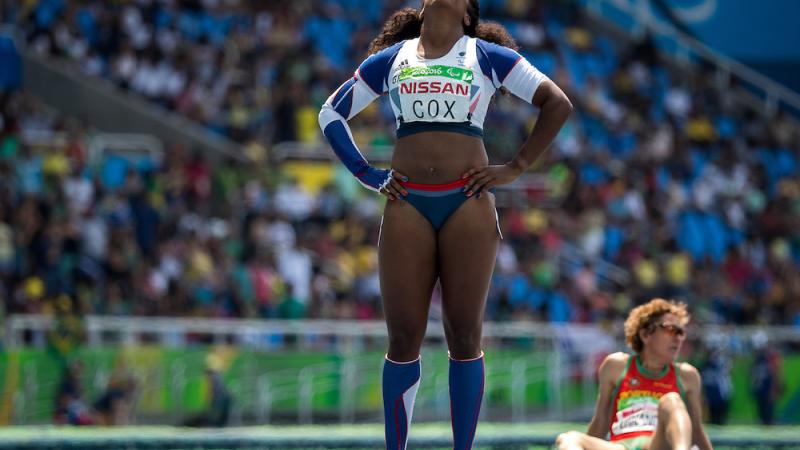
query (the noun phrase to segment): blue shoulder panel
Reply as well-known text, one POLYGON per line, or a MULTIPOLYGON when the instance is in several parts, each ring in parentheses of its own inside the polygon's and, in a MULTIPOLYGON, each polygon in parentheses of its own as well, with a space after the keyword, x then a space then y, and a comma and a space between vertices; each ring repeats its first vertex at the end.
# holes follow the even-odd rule
MULTIPOLYGON (((478 39, 476 42, 478 49, 478 59, 482 69, 486 75, 485 64, 493 69, 501 83, 502 83, 516 64, 522 57, 519 53, 509 48, 503 46, 478 39), (483 60, 488 59, 488 61, 483 60)), ((491 79, 491 73, 487 74, 491 79)))
POLYGON ((359 72, 361 77, 376 94, 382 94, 384 85, 388 77, 389 70, 403 43, 401 41, 368 57, 359 67, 359 72))
POLYGON ((335 111, 337 112, 345 118, 349 117, 352 105, 353 99, 352 89, 356 82, 354 77, 344 83, 336 93, 332 101, 332 105, 335 111))

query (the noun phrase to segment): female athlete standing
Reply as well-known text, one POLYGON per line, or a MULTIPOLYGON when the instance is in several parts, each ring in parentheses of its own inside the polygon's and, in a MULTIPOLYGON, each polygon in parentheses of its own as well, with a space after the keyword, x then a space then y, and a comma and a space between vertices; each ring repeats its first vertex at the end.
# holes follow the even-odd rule
POLYGON ((445 332, 450 356, 450 391, 454 449, 468 449, 472 446, 483 393, 484 372, 481 334, 485 303, 500 237, 492 187, 514 181, 545 151, 571 112, 572 105, 562 91, 514 50, 515 44, 504 28, 496 24, 479 24, 478 0, 424 0, 420 10, 406 8, 393 14, 370 47, 371 55, 327 101, 319 115, 320 126, 336 154, 364 186, 388 197, 379 240, 379 272, 389 343, 383 372, 386 448, 405 449, 420 372, 420 349, 426 329, 431 294, 437 279, 441 282, 445 332), (482 138, 482 125, 491 98, 497 89, 503 89, 542 109, 536 126, 510 163, 489 166, 482 138), (389 171, 369 166, 354 142, 346 122, 382 94, 387 94, 396 117, 397 139, 389 171))

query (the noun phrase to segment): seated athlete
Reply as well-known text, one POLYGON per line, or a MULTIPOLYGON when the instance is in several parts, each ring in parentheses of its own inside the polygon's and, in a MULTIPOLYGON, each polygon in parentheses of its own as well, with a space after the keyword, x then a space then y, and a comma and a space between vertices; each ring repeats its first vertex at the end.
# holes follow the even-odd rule
POLYGON ((689 320, 686 304, 655 299, 632 310, 624 324, 626 342, 633 351, 632 355, 620 352, 609 355, 601 364, 599 376, 599 394, 594 415, 587 433, 569 431, 558 436, 556 442, 558 450, 689 450, 694 444, 701 450, 711 450, 712 446, 703 428, 701 402, 701 378, 696 368, 687 363, 674 363, 686 335, 685 327, 689 320))

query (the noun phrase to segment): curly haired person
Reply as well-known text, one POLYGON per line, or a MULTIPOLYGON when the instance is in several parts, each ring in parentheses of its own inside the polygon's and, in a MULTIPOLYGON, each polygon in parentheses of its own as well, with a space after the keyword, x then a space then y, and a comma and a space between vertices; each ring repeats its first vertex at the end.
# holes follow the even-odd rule
POLYGON ((556 443, 558 450, 688 450, 695 445, 701 450, 711 450, 712 446, 704 430, 702 422, 701 395, 702 383, 698 370, 690 364, 674 362, 686 337, 686 326, 690 318, 685 304, 659 299, 655 299, 633 309, 623 325, 627 344, 633 350, 633 354, 618 352, 606 357, 599 369, 599 393, 594 416, 589 425, 588 433, 569 431, 558 436, 556 443))

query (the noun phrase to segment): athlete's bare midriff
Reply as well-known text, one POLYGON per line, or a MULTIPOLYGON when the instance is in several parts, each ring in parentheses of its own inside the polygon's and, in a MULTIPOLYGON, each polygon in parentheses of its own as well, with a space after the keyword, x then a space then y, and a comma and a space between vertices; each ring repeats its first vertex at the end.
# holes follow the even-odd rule
POLYGON ((458 133, 442 131, 426 131, 401 138, 397 140, 392 159, 392 168, 407 176, 410 182, 425 184, 442 184, 459 180, 464 173, 473 168, 488 165, 488 158, 482 139, 458 133))

